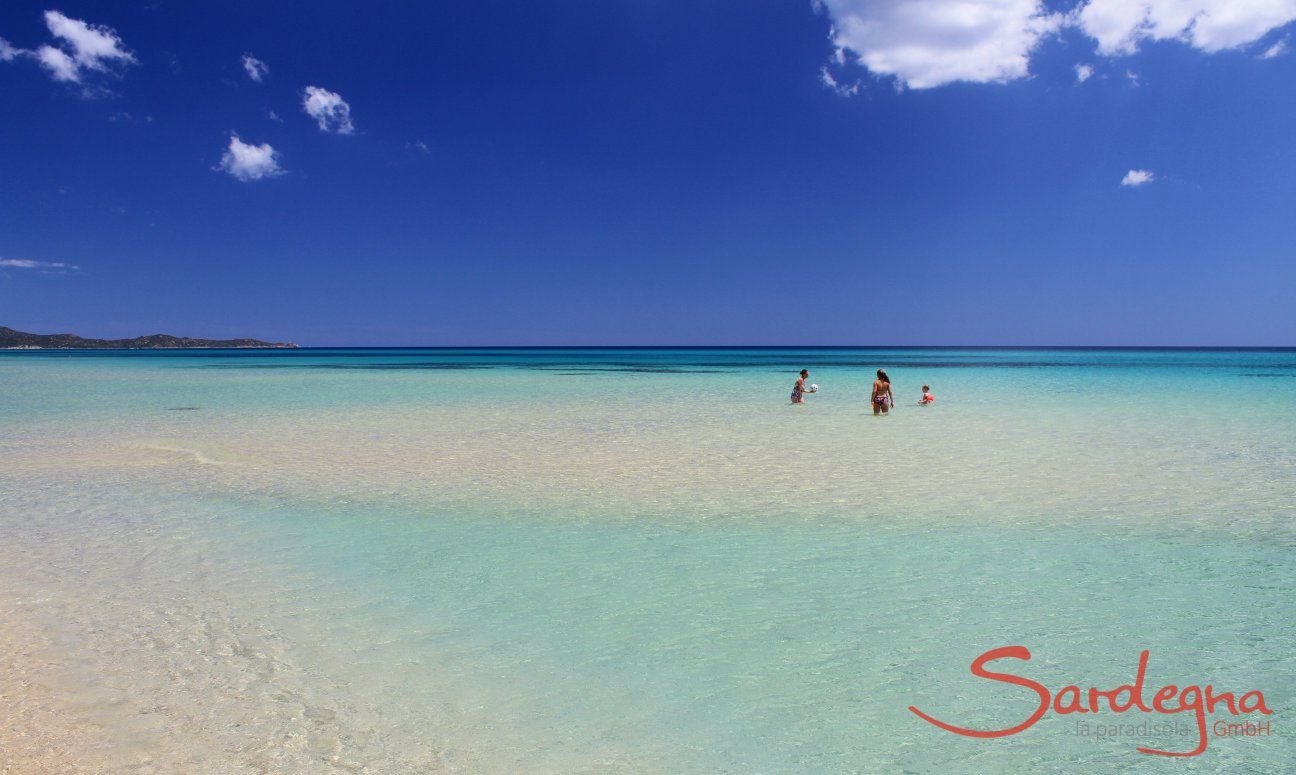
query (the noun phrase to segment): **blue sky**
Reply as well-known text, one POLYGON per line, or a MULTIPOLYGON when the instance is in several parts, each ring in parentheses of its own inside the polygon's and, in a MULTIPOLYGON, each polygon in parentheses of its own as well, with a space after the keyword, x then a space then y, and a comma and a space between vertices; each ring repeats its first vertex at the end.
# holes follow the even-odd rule
POLYGON ((915 344, 1296 345, 1296 133, 1296 0, 1038 3, 1033 0, 758 2, 220 3, 9 2, 0 7, 0 326, 114 337, 159 332, 215 337, 253 336, 312 344, 915 344))

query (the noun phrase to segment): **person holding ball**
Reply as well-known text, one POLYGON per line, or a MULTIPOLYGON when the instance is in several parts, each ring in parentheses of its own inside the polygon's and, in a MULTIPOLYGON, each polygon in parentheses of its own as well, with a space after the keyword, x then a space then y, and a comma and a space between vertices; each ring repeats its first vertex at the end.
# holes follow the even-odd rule
POLYGON ((804 397, 806 393, 810 393, 817 392, 817 385, 813 385, 807 388, 806 383, 809 374, 808 370, 802 369, 799 376, 794 385, 791 395, 791 403, 798 404, 804 403, 804 397))

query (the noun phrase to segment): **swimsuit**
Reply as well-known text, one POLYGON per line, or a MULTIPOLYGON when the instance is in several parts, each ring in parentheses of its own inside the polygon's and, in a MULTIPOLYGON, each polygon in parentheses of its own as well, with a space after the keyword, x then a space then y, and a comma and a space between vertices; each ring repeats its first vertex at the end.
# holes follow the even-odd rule
POLYGON ((791 394, 791 400, 796 403, 801 398, 803 393, 803 389, 801 383, 798 381, 794 386, 793 390, 791 394))

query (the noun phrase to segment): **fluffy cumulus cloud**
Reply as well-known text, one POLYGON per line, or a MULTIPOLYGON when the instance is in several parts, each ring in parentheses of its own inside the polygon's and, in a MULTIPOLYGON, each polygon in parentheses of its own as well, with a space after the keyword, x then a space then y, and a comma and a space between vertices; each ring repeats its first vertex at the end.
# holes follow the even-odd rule
POLYGON ((316 121, 321 131, 343 134, 353 134, 354 128, 350 114, 350 106, 339 94, 314 86, 307 86, 303 94, 302 105, 304 112, 316 121))
POLYGON ((1108 55, 1133 54, 1144 40, 1179 40, 1204 51, 1212 53, 1254 43, 1269 32, 1296 19, 1296 0, 1089 0, 1079 10, 1075 17, 1078 25, 1085 33, 1096 40, 1099 52, 1108 55))
POLYGON ((6 268, 29 269, 47 272, 59 272, 79 269, 76 265, 60 262, 46 262, 24 259, 8 259, 0 258, 0 268, 6 268))
POLYGON ((38 56, 55 77, 64 80, 80 81, 82 74, 87 71, 106 72, 114 66, 135 63, 136 59, 125 47, 120 37, 110 28, 91 24, 65 16, 57 11, 47 11, 44 17, 50 33, 63 45, 60 50, 44 45, 38 52, 38 56), (64 56, 58 57, 44 52, 59 51, 64 56), (70 73, 67 69, 69 60, 74 67, 70 73))
POLYGON ((19 49, 0 38, 0 61, 7 61, 22 57, 29 57, 39 63, 55 80, 70 83, 82 83, 87 73, 119 73, 122 66, 137 63, 136 58, 125 46, 118 34, 110 28, 85 22, 52 10, 45 12, 44 19, 49 32, 55 39, 54 45, 44 44, 33 50, 19 49))
MULTIPOLYGON (((1248 46, 1296 19, 1296 0, 1082 0, 1069 5, 1033 0, 816 0, 817 7, 829 17, 835 62, 856 61, 875 75, 895 78, 897 85, 920 90, 956 82, 1005 82, 1027 77, 1032 54, 1046 38, 1064 29, 1074 29, 1090 38, 1098 54, 1111 57, 1132 54, 1146 41, 1177 40, 1208 53, 1248 46)), ((1081 67, 1092 75, 1092 66, 1077 67, 1078 79, 1083 80, 1081 67)))
POLYGON ((259 180, 284 174, 278 162, 278 153, 269 143, 257 145, 245 143, 236 135, 232 134, 228 146, 219 163, 214 169, 226 172, 236 179, 245 182, 259 180))
POLYGON ((245 53, 242 58, 242 65, 248 77, 252 80, 259 83, 269 74, 269 68, 267 64, 249 53, 245 53))
POLYGON ((875 75, 894 76, 898 83, 918 90, 959 81, 984 82, 1007 82, 1027 75, 1030 55, 1046 35, 1060 28, 1064 17, 1047 11, 1039 0, 823 0, 821 5, 833 23, 831 38, 839 60, 851 56, 875 75))
POLYGON ((1094 75, 1094 69, 1092 65, 1082 63, 1074 66, 1077 82, 1082 83, 1086 81, 1094 75))
POLYGON ((1155 180, 1155 175, 1152 170, 1132 169, 1126 173, 1120 184, 1126 187, 1139 187, 1150 183, 1155 180))
POLYGON ((81 72, 75 61, 62 50, 45 44, 35 51, 34 56, 49 73, 51 77, 58 81, 76 83, 81 81, 81 72))

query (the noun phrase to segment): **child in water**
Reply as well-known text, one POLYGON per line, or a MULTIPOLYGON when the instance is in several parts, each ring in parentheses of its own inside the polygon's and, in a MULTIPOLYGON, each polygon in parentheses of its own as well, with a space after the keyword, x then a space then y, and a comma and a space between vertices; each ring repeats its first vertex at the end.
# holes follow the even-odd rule
POLYGON ((919 402, 919 405, 927 405, 935 401, 935 397, 931 394, 929 385, 922 385, 922 395, 919 402))

